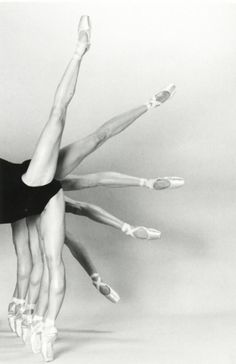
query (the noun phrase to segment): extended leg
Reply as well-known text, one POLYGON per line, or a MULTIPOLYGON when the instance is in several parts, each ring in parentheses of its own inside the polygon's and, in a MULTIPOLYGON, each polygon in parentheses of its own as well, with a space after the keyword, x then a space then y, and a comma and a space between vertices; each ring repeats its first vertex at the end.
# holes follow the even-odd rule
POLYGON ((66 206, 66 212, 75 214, 80 216, 84 216, 89 218, 95 221, 112 227, 120 230, 130 236, 140 239, 156 239, 160 238, 161 234, 158 230, 144 227, 142 226, 138 226, 136 227, 128 224, 109 213, 100 207, 92 204, 73 200, 65 196, 66 206))
POLYGON ((152 189, 159 190, 169 188, 175 188, 180 187, 184 184, 184 180, 179 177, 160 177, 152 179, 148 179, 131 176, 115 172, 101 172, 97 173, 83 175, 69 175, 62 180, 61 182, 63 190, 67 191, 78 190, 87 188, 102 187, 111 187, 115 188, 128 187, 146 187, 152 189))
POLYGON ((65 243, 74 257, 81 265, 90 277, 92 279, 92 283, 99 292, 109 300, 114 303, 117 303, 120 299, 119 295, 106 283, 104 283, 92 261, 83 245, 81 244, 79 240, 74 238, 70 233, 66 232, 65 243))
POLYGON ((81 242, 77 239, 75 239, 67 230, 66 232, 65 243, 66 245, 69 249, 74 258, 78 261, 90 277, 94 274, 97 273, 97 270, 85 248, 81 242))
POLYGON ((56 91, 54 100, 49 119, 44 128, 39 139, 31 161, 27 171, 22 177, 23 181, 27 184, 33 186, 43 185, 49 183, 54 177, 56 169, 60 144, 65 122, 67 108, 74 94, 80 65, 82 58, 88 47, 89 37, 89 22, 88 17, 82 17, 79 28, 79 34, 77 46, 72 58, 68 66, 56 91))
POLYGON ((88 136, 69 145, 61 149, 59 155, 58 164, 56 172, 56 178, 61 180, 77 167, 86 156, 93 152, 99 147, 106 141, 112 137, 118 134, 124 130, 129 126, 137 119, 145 113, 152 107, 158 106, 164 102, 173 94, 175 88, 172 84, 171 86, 154 96, 155 101, 156 99, 156 104, 153 103, 153 99, 146 104, 140 106, 122 114, 111 119, 104 124, 93 133, 88 136))

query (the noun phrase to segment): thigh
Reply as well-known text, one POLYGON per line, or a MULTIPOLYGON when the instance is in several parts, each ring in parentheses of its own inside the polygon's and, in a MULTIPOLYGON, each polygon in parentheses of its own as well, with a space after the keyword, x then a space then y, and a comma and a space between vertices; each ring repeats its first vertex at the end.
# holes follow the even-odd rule
POLYGON ((65 234, 65 210, 64 195, 62 189, 58 191, 58 193, 51 198, 41 216, 40 229, 42 236, 44 248, 44 252, 48 261, 60 262, 61 260, 62 249, 64 244, 65 234))
POLYGON ((77 141, 66 146, 60 150, 58 160, 56 172, 54 177, 60 180, 64 178, 80 164, 83 160, 85 158, 96 150, 100 146, 104 143, 107 138, 107 134, 103 133, 96 132, 84 138, 77 141))

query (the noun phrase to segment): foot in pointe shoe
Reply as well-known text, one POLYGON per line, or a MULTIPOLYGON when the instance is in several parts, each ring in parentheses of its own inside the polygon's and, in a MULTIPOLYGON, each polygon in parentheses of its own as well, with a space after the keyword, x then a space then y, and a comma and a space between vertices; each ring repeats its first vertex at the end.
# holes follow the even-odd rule
POLYGON ((15 313, 16 303, 14 302, 10 302, 9 306, 8 307, 8 321, 10 328, 12 332, 15 332, 15 319, 16 311, 15 313))
POLYGON ((84 15, 82 16, 81 16, 78 28, 78 42, 76 52, 80 54, 80 55, 84 55, 89 49, 90 48, 91 30, 91 25, 90 21, 89 16, 84 15))
POLYGON ((118 303, 120 299, 120 298, 117 292, 108 285, 107 283, 103 282, 101 278, 98 273, 95 273, 91 275, 92 283, 97 290, 106 298, 113 303, 118 303))
POLYGON ((43 325, 42 318, 41 320, 37 320, 32 322, 31 326, 30 335, 30 341, 32 352, 36 354, 41 352, 41 335, 43 327, 43 325))
POLYGON ((158 190, 167 189, 174 189, 182 187, 184 184, 185 183, 183 178, 179 177, 157 177, 159 178, 149 179, 142 179, 140 183, 141 186, 146 187, 150 189, 158 190))
POLYGON ((156 94, 151 98, 147 104, 148 109, 151 109, 157 107, 161 105, 168 100, 174 95, 176 90, 176 86, 173 84, 171 84, 156 94))
POLYGON ((147 228, 143 226, 133 226, 129 224, 125 223, 124 223, 121 230, 127 235, 132 237, 135 238, 140 239, 151 240, 160 239, 161 235, 161 232, 155 229, 151 228, 147 228))
POLYGON ((31 335, 32 316, 31 314, 24 314, 23 317, 22 326, 21 324, 22 330, 22 338, 24 342, 24 343, 28 342, 31 335))
POLYGON ((53 361, 54 357, 54 351, 53 347, 58 335, 58 332, 55 326, 51 326, 53 327, 44 327, 41 336, 41 351, 44 361, 47 362, 53 361))

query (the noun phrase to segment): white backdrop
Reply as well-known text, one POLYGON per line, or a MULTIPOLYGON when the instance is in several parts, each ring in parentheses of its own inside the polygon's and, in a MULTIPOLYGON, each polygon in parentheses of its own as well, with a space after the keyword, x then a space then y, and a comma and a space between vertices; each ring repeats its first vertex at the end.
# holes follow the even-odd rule
MULTIPOLYGON (((128 1, 124 4, 102 0, 98 2, 82 1, 75 3, 38 3, 0 4, 0 78, 1 116, 0 156, 18 162, 29 157, 49 112, 55 88, 74 49, 78 19, 83 14, 90 14, 93 27, 92 46, 81 68, 77 93, 68 113, 63 145, 86 135, 112 116, 145 102, 156 92, 171 82, 177 84, 177 92, 173 99, 162 107, 147 114, 121 135, 110 141, 82 164, 78 171, 85 174, 94 171, 111 170, 144 177, 176 175, 184 177, 187 183, 182 190, 157 192, 139 189, 101 190, 73 193, 73 197, 99 204, 128 222, 154 227, 162 231, 162 241, 151 242, 135 241, 113 230, 82 219, 68 217, 68 224, 71 230, 83 240, 97 264, 103 277, 117 289, 123 299, 116 313, 131 307, 136 312, 171 313, 207 313, 228 312, 236 309, 235 184, 235 148, 236 40, 235 5, 216 5, 159 4, 154 1, 128 1)), ((67 269, 67 294, 62 316, 76 309, 79 315, 86 309, 94 312, 113 308, 91 288, 88 279, 65 249, 65 258, 67 269)), ((5 308, 13 290, 15 274, 15 257, 8 226, 1 226, 0 278, 1 294, 0 316, 5 315, 5 308)))

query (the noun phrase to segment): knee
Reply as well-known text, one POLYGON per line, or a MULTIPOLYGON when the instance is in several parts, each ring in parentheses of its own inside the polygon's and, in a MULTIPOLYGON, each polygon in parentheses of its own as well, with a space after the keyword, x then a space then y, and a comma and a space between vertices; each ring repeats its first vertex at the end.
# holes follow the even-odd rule
POLYGON ((21 261, 19 258, 18 263, 18 267, 17 271, 18 277, 20 280, 25 280, 29 278, 31 274, 32 270, 32 262, 30 261, 21 261))
POLYGON ((97 147, 98 146, 99 146, 105 142, 109 137, 109 131, 110 130, 102 128, 104 129, 102 129, 97 131, 95 136, 96 140, 97 147))
POLYGON ((33 263, 31 274, 31 284, 35 285, 39 285, 40 284, 43 272, 43 264, 42 262, 38 262, 34 264, 33 263))
POLYGON ((64 265, 62 259, 48 256, 50 257, 46 257, 49 271, 50 283, 50 287, 58 294, 60 294, 64 292, 65 288, 65 276, 64 265))
POLYGON ((62 121, 66 112, 66 106, 59 102, 57 102, 53 107, 50 114, 51 120, 57 121, 62 121))
POLYGON ((46 260, 47 264, 50 274, 56 272, 61 271, 63 264, 61 256, 57 256, 49 254, 47 255, 46 256, 46 260))

